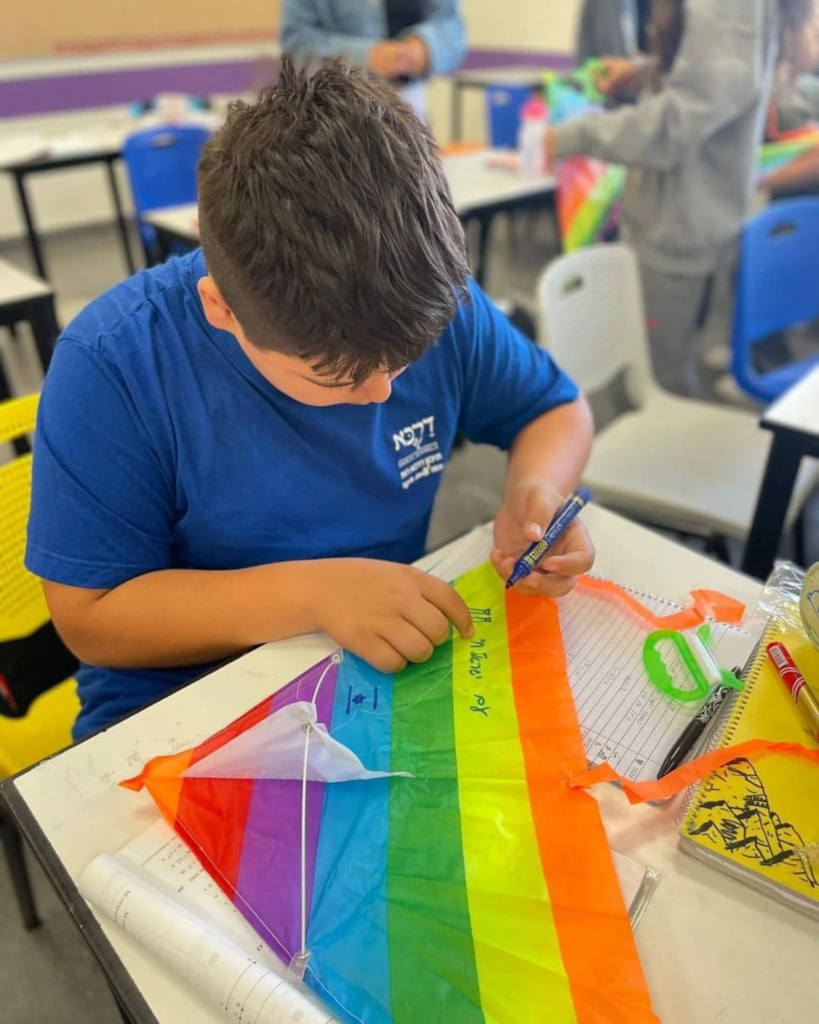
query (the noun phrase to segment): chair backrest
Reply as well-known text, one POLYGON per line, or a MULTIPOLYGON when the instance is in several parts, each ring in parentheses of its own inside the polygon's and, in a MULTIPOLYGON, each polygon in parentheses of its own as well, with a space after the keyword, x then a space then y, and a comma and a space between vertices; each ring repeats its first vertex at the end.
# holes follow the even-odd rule
MULTIPOLYGON (((76 666, 76 659, 64 648, 52 626, 40 581, 24 568, 24 556, 31 491, 32 456, 29 452, 0 467, 0 668, 3 677, 0 706, 0 778, 14 773, 70 744, 72 725, 79 711, 76 685, 70 677, 76 666)), ((38 399, 37 394, 0 403, 0 444, 24 437, 34 431, 38 399)))
POLYGON ((540 314, 540 341, 587 395, 592 395, 613 383, 620 374, 624 374, 628 398, 637 408, 644 404, 650 391, 657 388, 650 365, 642 290, 637 262, 631 249, 622 244, 592 246, 557 258, 546 268, 538 284, 538 302, 540 314))
POLYGON ((806 197, 772 204, 749 220, 743 231, 736 282, 736 299, 733 330, 733 350, 732 369, 740 385, 751 394, 763 400, 775 397, 753 366, 753 345, 795 324, 819 319, 819 199, 806 197))
POLYGON ((206 127, 187 125, 168 125, 140 131, 128 137, 123 148, 123 155, 126 165, 137 212, 141 214, 154 209, 197 201, 196 171, 202 147, 211 134, 206 127))
MULTIPOLYGON (((24 568, 27 521, 30 509, 32 457, 29 453, 17 457, 12 461, 0 467, 0 643, 28 635, 48 622, 49 614, 40 581, 24 568)), ((0 403, 0 443, 5 443, 29 434, 34 430, 38 400, 37 394, 0 403)))
POLYGON ((533 89, 529 86, 511 85, 494 85, 485 89, 485 97, 490 145, 494 148, 516 148, 522 108, 532 96, 533 89))

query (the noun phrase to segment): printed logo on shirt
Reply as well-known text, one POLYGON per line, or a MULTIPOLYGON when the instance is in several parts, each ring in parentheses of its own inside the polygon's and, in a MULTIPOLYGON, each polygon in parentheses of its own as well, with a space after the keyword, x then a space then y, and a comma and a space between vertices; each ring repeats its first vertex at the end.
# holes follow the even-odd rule
POLYGON ((431 415, 412 423, 393 434, 394 451, 399 454, 398 465, 403 490, 407 490, 416 482, 433 474, 442 472, 444 468, 444 456, 435 437, 435 416, 431 415))

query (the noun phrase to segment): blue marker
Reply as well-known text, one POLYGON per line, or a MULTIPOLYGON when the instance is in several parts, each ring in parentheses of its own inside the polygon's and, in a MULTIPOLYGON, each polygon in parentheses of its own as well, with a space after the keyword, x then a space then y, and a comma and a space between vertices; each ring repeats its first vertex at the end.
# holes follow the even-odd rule
POLYGON ((582 488, 572 496, 556 513, 542 539, 532 544, 516 563, 515 567, 506 584, 507 590, 528 576, 549 552, 559 538, 591 499, 591 492, 582 488))

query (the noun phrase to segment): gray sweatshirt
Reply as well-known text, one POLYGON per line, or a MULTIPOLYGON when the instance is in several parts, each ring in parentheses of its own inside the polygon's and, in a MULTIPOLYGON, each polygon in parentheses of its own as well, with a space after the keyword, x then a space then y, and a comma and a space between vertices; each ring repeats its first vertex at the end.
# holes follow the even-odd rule
POLYGON ((633 57, 638 54, 637 0, 585 0, 579 21, 576 50, 578 62, 582 64, 589 59, 605 56, 622 56, 633 57))
POLYGON ((644 94, 636 105, 608 113, 589 115, 554 128, 554 156, 559 159, 575 155, 586 155, 629 166, 622 213, 628 237, 642 262, 667 273, 697 275, 713 272, 738 235, 752 196, 757 156, 780 43, 778 0, 686 0, 684 36, 674 66, 658 92, 644 94))

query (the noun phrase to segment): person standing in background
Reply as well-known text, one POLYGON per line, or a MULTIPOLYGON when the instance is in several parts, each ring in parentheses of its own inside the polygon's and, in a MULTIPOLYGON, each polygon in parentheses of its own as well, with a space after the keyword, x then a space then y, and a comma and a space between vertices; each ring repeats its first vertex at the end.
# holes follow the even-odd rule
POLYGON ((655 373, 662 386, 681 395, 696 392, 698 384, 692 348, 694 335, 714 274, 732 255, 754 192, 757 151, 763 136, 766 111, 778 64, 791 75, 813 44, 812 33, 817 21, 814 0, 656 0, 649 33, 652 62, 648 65, 622 58, 607 59, 597 85, 610 96, 640 92, 638 103, 611 112, 587 115, 547 130, 546 144, 549 161, 582 155, 629 166, 623 205, 623 233, 639 260, 650 333, 651 352, 655 373))
POLYGON ((466 48, 466 29, 460 10, 460 0, 285 0, 282 14, 281 37, 283 50, 292 57, 298 66, 313 68, 333 57, 339 57, 349 64, 367 69, 377 76, 393 83, 421 117, 425 116, 424 79, 451 71, 462 62, 466 48))
POLYGON ((646 29, 653 0, 585 0, 579 20, 576 46, 578 63, 582 64, 591 59, 606 57, 621 57, 634 58, 647 50, 646 29))

